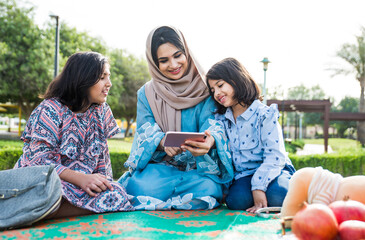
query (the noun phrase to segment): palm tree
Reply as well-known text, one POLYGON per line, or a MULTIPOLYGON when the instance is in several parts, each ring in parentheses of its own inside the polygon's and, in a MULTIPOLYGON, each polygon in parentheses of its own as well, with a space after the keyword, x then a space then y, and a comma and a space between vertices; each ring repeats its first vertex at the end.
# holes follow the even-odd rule
MULTIPOLYGON (((365 28, 361 26, 361 35, 356 36, 357 44, 351 44, 345 43, 341 48, 336 54, 337 56, 341 58, 347 62, 352 66, 352 70, 342 69, 334 69, 336 74, 343 74, 356 73, 356 79, 359 81, 361 89, 360 96, 359 108, 359 112, 365 112, 365 99, 364 95, 365 85, 365 28)), ((365 141, 365 121, 360 121, 357 125, 357 131, 358 139, 364 147, 365 141)))

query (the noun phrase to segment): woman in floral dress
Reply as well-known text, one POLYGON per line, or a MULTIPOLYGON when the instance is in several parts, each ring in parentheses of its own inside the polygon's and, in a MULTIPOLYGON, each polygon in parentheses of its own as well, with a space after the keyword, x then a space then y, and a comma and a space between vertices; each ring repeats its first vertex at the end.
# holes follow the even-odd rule
POLYGON ((110 108, 106 102, 109 90, 111 86, 109 64, 106 58, 99 53, 91 52, 76 53, 69 58, 62 72, 50 83, 41 103, 32 113, 28 121, 24 132, 21 138, 24 142, 23 153, 14 168, 26 167, 36 165, 54 165, 62 183, 63 200, 58 210, 50 218, 66 217, 96 213, 133 210, 123 187, 112 179, 112 171, 107 142, 107 138, 112 137, 120 131, 113 116, 110 108))

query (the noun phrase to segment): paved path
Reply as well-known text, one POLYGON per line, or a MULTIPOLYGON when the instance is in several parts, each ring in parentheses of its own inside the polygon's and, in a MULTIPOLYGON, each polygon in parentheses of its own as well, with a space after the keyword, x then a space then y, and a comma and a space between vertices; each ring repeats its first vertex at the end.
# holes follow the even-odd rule
MULTIPOLYGON (((304 155, 319 154, 323 154, 324 152, 324 145, 322 144, 305 144, 303 149, 299 149, 296 154, 299 155, 304 155)), ((328 153, 333 153, 332 147, 328 145, 328 153)))

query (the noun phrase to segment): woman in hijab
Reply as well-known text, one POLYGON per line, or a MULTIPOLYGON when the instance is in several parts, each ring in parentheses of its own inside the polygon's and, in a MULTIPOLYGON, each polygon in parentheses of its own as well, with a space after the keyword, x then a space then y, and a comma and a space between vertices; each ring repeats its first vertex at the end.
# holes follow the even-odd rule
POLYGON ((151 79, 137 93, 138 100, 137 107, 137 129, 130 155, 124 166, 130 169, 118 180, 126 189, 127 193, 131 195, 130 200, 137 210, 204 209, 212 209, 218 206, 222 201, 225 184, 229 184, 233 177, 233 170, 226 137, 222 126, 214 120, 215 107, 204 81, 204 75, 202 69, 192 55, 181 32, 173 27, 163 26, 152 30, 147 39, 146 53, 151 79), (206 136, 205 142, 187 141, 180 147, 163 147, 164 138, 167 131, 198 132, 205 132, 206 136))

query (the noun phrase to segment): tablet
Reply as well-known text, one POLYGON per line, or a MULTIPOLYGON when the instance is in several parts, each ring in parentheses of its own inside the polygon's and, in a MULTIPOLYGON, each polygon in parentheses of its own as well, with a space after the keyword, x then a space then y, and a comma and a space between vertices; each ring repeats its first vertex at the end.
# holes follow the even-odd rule
POLYGON ((168 131, 166 134, 165 140, 163 146, 166 147, 181 147, 181 145, 183 145, 186 140, 190 140, 204 142, 206 137, 205 133, 189 132, 180 132, 168 131))

